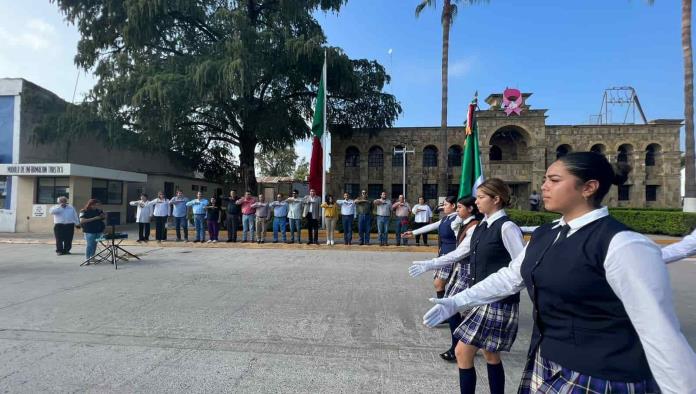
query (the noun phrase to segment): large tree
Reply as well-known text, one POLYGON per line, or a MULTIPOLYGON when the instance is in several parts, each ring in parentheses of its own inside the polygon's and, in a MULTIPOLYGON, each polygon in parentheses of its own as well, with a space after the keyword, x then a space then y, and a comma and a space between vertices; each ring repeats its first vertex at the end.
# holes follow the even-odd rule
MULTIPOLYGON (((441 68, 441 141, 440 160, 445 169, 447 169, 448 164, 447 157, 448 148, 447 143, 447 130, 448 81, 449 36, 452 23, 458 12, 458 4, 471 5, 487 2, 489 0, 443 0, 441 19, 442 27, 442 45, 441 68)), ((421 0, 415 10, 416 18, 420 15, 426 7, 437 7, 437 0, 421 0)), ((447 190, 448 182, 447 175, 447 171, 443 171, 441 174, 440 184, 447 190)))
POLYGON ((254 159, 256 149, 280 149, 292 145, 295 140, 310 136, 308 122, 312 114, 312 101, 319 81, 325 50, 328 52, 329 130, 336 133, 347 133, 354 127, 373 129, 389 128, 402 110, 393 96, 381 91, 390 78, 379 63, 364 59, 352 60, 338 48, 328 47, 321 27, 312 15, 317 11, 338 12, 347 0, 50 0, 57 4, 69 22, 76 24, 81 35, 75 60, 79 66, 93 71, 98 80, 88 97, 88 103, 102 119, 118 121, 121 127, 108 135, 125 133, 136 138, 140 145, 163 148, 185 157, 198 167, 219 174, 233 167, 233 153, 238 151, 241 180, 247 188, 255 188, 254 159))
POLYGON ((694 138, 694 116, 693 65, 692 42, 691 32, 692 4, 692 0, 682 0, 682 29, 681 36, 683 52, 684 72, 684 101, 685 107, 684 111, 685 121, 685 195, 684 210, 692 211, 696 211, 696 148, 694 138))
POLYGON ((295 164, 298 157, 293 147, 288 147, 290 148, 271 150, 263 150, 256 154, 256 161, 258 165, 260 174, 263 176, 286 177, 292 176, 295 169, 295 164))

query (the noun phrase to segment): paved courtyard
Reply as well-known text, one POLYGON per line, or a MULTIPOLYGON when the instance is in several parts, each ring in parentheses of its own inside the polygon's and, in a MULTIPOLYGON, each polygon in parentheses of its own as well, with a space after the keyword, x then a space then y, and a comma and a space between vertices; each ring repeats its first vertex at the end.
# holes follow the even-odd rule
MULTIPOLYGON (((407 392, 455 393, 457 386, 456 368, 436 356, 447 347, 448 328, 427 329, 421 325, 421 317, 430 305, 426 299, 433 294, 430 274, 412 280, 406 272, 411 260, 426 258, 430 253, 233 248, 132 247, 144 260, 121 264, 116 272, 111 265, 80 267, 81 255, 56 257, 51 246, 39 244, 0 244, 0 392, 236 392, 240 393, 407 392)), ((692 346, 696 345, 696 263, 689 261, 670 266, 681 325, 692 346)), ((529 298, 524 294, 519 336, 511 353, 505 356, 508 391, 513 392, 518 383, 531 326, 529 298)), ((477 360, 480 393, 488 392, 484 362, 481 356, 477 360)), ((78 244, 72 252, 81 253, 84 247, 78 244)))

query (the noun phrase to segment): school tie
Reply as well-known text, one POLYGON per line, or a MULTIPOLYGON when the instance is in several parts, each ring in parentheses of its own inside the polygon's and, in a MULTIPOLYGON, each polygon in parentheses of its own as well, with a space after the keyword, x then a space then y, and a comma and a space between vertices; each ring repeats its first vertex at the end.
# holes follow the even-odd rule
POLYGON ((568 224, 564 224, 566 225, 561 226, 561 229, 557 238, 555 242, 553 243, 555 244, 564 240, 567 236, 571 228, 568 224))

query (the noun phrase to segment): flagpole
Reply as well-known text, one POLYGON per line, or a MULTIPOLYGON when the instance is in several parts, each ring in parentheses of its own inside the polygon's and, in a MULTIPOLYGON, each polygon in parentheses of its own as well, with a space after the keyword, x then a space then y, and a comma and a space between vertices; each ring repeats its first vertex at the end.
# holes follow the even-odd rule
MULTIPOLYGON (((326 157, 327 143, 326 145, 327 137, 327 105, 328 93, 327 87, 328 83, 327 78, 327 51, 325 48, 325 56, 323 68, 322 73, 322 78, 324 82, 323 118, 322 148, 322 203, 326 200, 325 195, 326 197, 326 157)), ((322 209, 322 227, 325 228, 325 222, 324 215, 322 209)))

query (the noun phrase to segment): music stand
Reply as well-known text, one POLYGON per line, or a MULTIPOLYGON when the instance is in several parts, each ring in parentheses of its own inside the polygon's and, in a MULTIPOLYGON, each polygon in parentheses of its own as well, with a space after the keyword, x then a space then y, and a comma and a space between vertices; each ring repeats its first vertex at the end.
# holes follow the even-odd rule
POLYGON ((106 212, 106 224, 111 227, 111 231, 106 233, 97 240, 101 245, 103 249, 94 256, 80 265, 98 264, 109 259, 117 270, 118 260, 128 261, 128 256, 141 260, 138 256, 129 252, 120 245, 123 240, 128 238, 128 233, 116 233, 116 226, 120 224, 120 212, 106 212))

